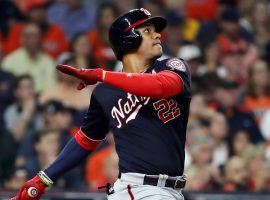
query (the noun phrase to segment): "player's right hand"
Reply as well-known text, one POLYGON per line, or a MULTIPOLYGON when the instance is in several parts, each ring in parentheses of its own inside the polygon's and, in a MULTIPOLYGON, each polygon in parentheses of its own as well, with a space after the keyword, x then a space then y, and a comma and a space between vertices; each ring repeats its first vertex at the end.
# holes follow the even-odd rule
POLYGON ((34 178, 30 180, 25 183, 24 184, 21 188, 17 195, 9 200, 39 200, 40 198, 44 193, 47 186, 41 179, 39 176, 35 176, 34 178))
POLYGON ((74 67, 68 65, 58 64, 56 67, 56 69, 63 73, 77 78, 81 80, 81 81, 77 87, 78 90, 80 90, 84 88, 88 85, 92 85, 97 83, 97 82, 102 80, 103 72, 104 71, 100 68, 92 69, 78 69, 74 67))

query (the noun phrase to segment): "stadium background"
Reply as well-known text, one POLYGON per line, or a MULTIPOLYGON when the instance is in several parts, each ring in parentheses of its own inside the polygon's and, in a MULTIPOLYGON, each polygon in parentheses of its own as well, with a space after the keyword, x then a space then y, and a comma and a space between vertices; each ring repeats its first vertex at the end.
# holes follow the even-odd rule
MULTIPOLYGON (((115 0, 0 0, 0 7, 0 198, 5 199, 16 193, 22 184, 54 160, 59 151, 78 129, 88 105, 93 85, 82 91, 76 91, 77 80, 57 73, 54 66, 58 63, 64 63, 80 67, 101 67, 107 70, 121 70, 121 65, 115 58, 108 44, 107 31, 114 18, 123 12, 133 8, 144 7, 154 15, 161 15, 167 17, 168 25, 162 36, 164 56, 180 57, 186 60, 191 67, 193 83, 193 97, 191 105, 186 147, 186 172, 189 177, 184 193, 187 199, 269 199, 270 183, 270 81, 269 77, 270 61, 270 1, 266 0, 115 0)), ((107 140, 82 164, 65 175, 50 189, 43 199, 105 199, 105 192, 97 190, 97 186, 114 181, 118 174, 117 164, 118 160, 114 150, 112 135, 108 134, 107 140)))

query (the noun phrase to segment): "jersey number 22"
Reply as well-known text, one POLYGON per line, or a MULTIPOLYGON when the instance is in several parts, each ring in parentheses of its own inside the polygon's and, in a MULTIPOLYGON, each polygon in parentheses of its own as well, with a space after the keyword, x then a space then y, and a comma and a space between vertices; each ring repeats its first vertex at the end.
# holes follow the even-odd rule
POLYGON ((158 117, 165 123, 166 123, 171 120, 176 118, 177 117, 181 114, 180 110, 177 105, 177 103, 176 101, 172 99, 168 100, 164 99, 161 99, 153 104, 155 110, 158 110, 158 117))

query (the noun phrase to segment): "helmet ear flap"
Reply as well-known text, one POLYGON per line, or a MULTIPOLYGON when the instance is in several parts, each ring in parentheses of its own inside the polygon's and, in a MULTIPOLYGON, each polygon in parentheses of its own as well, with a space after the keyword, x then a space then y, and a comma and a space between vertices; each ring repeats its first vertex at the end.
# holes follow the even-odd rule
POLYGON ((142 37, 139 31, 134 28, 131 28, 133 29, 127 31, 123 33, 123 42, 124 52, 126 53, 137 49, 140 45, 142 41, 142 37))

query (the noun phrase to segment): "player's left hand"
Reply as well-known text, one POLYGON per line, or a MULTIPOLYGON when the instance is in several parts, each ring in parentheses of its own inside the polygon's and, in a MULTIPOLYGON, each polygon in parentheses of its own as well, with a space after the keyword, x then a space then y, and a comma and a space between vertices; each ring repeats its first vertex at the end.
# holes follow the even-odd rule
POLYGON ((88 85, 92 85, 97 83, 97 82, 102 80, 103 72, 104 71, 100 68, 92 69, 78 69, 74 67, 67 65, 59 64, 56 66, 57 70, 61 71, 61 72, 77 78, 81 80, 82 80, 77 87, 78 90, 80 90, 84 88, 88 85))
POLYGON ((17 195, 9 200, 39 200, 40 198, 44 193, 47 186, 38 176, 35 176, 34 178, 30 180, 25 183, 24 184, 21 188, 17 195))

